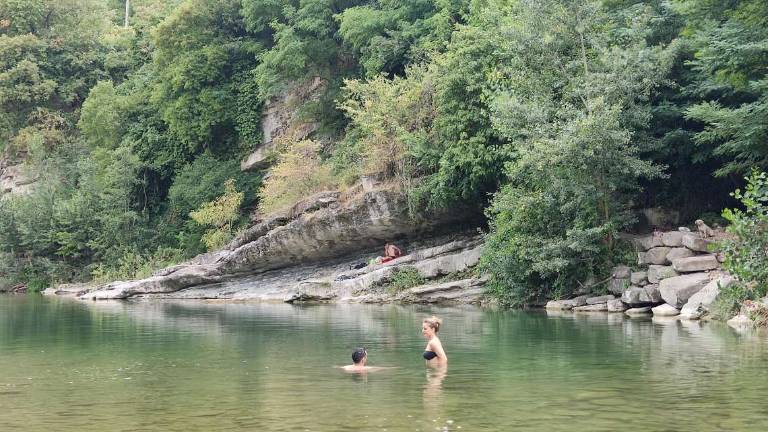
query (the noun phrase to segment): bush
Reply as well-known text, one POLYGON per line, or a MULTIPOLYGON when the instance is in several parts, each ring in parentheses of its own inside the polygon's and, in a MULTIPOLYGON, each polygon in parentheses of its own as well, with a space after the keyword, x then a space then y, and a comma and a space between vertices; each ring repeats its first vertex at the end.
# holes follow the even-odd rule
POLYGON ((98 264, 91 274, 94 281, 104 283, 119 280, 126 280, 139 279, 148 277, 155 271, 162 268, 179 263, 183 258, 182 250, 172 248, 160 247, 154 252, 147 255, 143 255, 131 250, 125 251, 115 264, 98 264))
POLYGON ((724 268, 737 278, 739 287, 730 290, 734 301, 739 303, 744 300, 760 298, 768 294, 768 175, 764 172, 754 170, 750 176, 746 177, 747 185, 744 191, 738 189, 731 195, 742 203, 744 209, 727 209, 723 211, 723 216, 730 224, 726 230, 733 236, 720 243, 725 256, 724 268))
POLYGON ((232 233, 233 225, 239 216, 240 205, 242 204, 244 194, 236 190, 233 178, 225 181, 225 193, 213 201, 205 203, 197 210, 190 213, 190 217, 197 223, 204 226, 213 226, 202 237, 203 243, 207 246, 208 250, 215 250, 225 245, 232 237, 232 233))
POLYGON ((288 209, 301 199, 320 191, 336 189, 339 185, 337 179, 332 175, 330 167, 322 163, 318 154, 318 144, 310 140, 305 140, 294 143, 284 144, 283 149, 277 157, 277 162, 272 169, 259 194, 260 198, 259 211, 266 216, 288 209))
POLYGON ((426 278, 422 276, 416 268, 410 267, 405 267, 403 268, 398 268, 394 273, 386 285, 388 291, 393 294, 410 288, 424 284, 426 282, 426 278))

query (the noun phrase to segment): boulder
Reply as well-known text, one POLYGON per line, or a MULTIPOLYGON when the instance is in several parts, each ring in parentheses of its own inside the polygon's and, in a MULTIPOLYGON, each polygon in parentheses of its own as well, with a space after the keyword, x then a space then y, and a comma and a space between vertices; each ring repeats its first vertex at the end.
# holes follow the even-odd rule
POLYGON ((614 278, 609 281, 608 287, 608 291, 615 295, 621 295, 628 286, 630 286, 630 278, 622 279, 616 279, 614 278))
POLYGON ((682 273, 689 272, 696 272, 712 270, 719 268, 720 264, 714 254, 702 255, 685 258, 678 258, 673 261, 672 265, 675 270, 682 273))
POLYGON ((624 314, 631 315, 638 315, 647 314, 651 312, 651 307, 649 306, 645 306, 647 307, 639 307, 627 309, 624 314))
POLYGON ((598 303, 600 304, 595 304, 576 307, 573 308, 573 311, 580 312, 604 312, 608 310, 607 305, 606 303, 598 303))
POLYGON ((754 322, 748 317, 744 314, 740 313, 727 321, 727 324, 733 328, 740 329, 754 326, 754 322))
POLYGON ((612 269, 611 275, 613 279, 629 279, 631 275, 631 271, 630 267, 626 266, 617 266, 612 269))
POLYGON ((687 248, 683 247, 679 247, 677 248, 673 248, 667 255, 667 262, 671 264, 675 259, 691 257, 696 255, 696 253, 687 248))
POLYGON ((675 316, 680 313, 678 309, 666 303, 655 307, 651 309, 654 316, 675 316))
POLYGON ((573 307, 583 306, 587 304, 586 299, 589 297, 586 295, 581 295, 566 301, 570 302, 573 307))
POLYGON ((632 286, 625 290, 621 297, 621 301, 630 306, 636 306, 657 303, 661 302, 661 296, 659 292, 659 286, 655 284, 651 284, 642 287, 632 286))
POLYGON ((664 246, 675 247, 682 247, 682 240, 684 233, 677 231, 669 231, 671 232, 666 232, 662 234, 661 239, 664 246))
POLYGON ((627 307, 621 300, 617 299, 611 299, 613 300, 608 300, 606 304, 608 312, 621 312, 626 311, 627 307))
POLYGON ((681 307, 688 301, 691 296, 702 289, 709 281, 709 276, 705 273, 694 273, 665 279, 660 282, 659 289, 663 300, 672 306, 677 308, 681 307))
POLYGON ((397 295, 395 299, 402 302, 417 303, 443 303, 476 304, 480 303, 484 296, 486 279, 482 278, 470 278, 465 280, 452 281, 435 284, 427 284, 411 288, 397 295))
POLYGON ((667 263, 666 256, 670 252, 671 248, 667 247, 656 247, 647 251, 643 257, 641 265, 648 264, 653 264, 662 265, 667 263))
POLYGON ((702 238, 698 234, 694 233, 690 233, 684 235, 682 242, 685 247, 694 251, 699 252, 711 252, 710 248, 714 248, 714 243, 710 240, 702 238))
POLYGON ((604 296, 599 296, 587 298, 586 300, 586 304, 588 305, 592 305, 602 303, 606 303, 607 301, 615 299, 616 298, 612 295, 602 295, 604 296))
POLYGON ((638 272, 633 272, 631 275, 630 280, 633 285, 643 285, 647 283, 647 272, 645 271, 640 271, 638 272))
POLYGON ((545 309, 550 310, 569 310, 573 308, 573 304, 566 300, 550 300, 545 304, 545 309))
POLYGON ((650 265, 648 271, 648 281, 653 284, 658 284, 661 280, 673 277, 678 276, 678 273, 670 266, 650 265))
POLYGON ((633 242, 639 251, 646 251, 654 247, 664 246, 661 236, 653 234, 650 234, 645 236, 635 238, 633 242))

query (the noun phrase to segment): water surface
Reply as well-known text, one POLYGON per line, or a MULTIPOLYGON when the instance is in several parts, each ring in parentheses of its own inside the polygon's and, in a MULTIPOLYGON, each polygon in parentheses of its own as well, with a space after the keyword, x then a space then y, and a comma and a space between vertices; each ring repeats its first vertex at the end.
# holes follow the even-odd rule
POLYGON ((545 313, 417 306, 341 305, 295 306, 280 304, 211 304, 191 302, 84 302, 28 296, 0 296, 0 430, 30 431, 434 431, 438 430, 593 431, 708 431, 768 431, 768 337, 758 332, 737 333, 722 324, 623 318, 620 314, 588 314, 549 316, 545 313), (420 320, 433 313, 445 319, 441 337, 451 360, 447 372, 427 370, 420 355, 425 344, 420 335, 420 320), (347 364, 353 348, 367 346, 371 364, 398 368, 363 376, 344 373, 332 366, 347 364))

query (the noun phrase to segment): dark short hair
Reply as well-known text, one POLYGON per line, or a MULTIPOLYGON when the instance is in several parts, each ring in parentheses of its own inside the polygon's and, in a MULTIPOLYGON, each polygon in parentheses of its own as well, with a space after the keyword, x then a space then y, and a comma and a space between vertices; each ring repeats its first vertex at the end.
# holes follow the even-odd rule
POLYGON ((355 364, 360 363, 367 355, 366 349, 364 348, 356 348, 354 352, 352 354, 352 359, 355 364))

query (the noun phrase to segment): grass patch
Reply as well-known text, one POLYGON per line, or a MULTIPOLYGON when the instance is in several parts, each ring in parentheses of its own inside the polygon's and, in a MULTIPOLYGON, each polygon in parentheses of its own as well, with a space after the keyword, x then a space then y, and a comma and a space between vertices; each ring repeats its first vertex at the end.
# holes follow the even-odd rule
POLYGON ((381 286, 391 295, 426 283, 427 279, 414 267, 403 267, 395 270, 391 278, 381 286))

